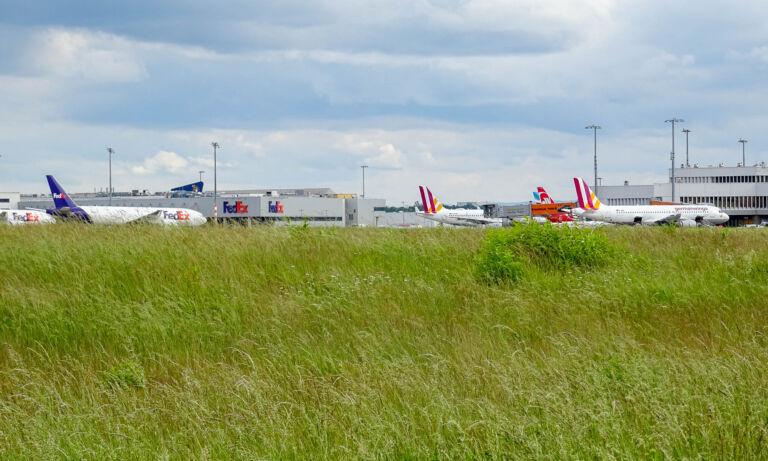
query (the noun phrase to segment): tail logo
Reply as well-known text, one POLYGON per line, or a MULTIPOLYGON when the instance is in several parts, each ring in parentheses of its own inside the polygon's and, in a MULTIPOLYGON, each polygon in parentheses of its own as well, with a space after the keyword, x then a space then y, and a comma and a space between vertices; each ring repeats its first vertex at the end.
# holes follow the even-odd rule
POLYGON ((539 203, 544 204, 553 204, 555 203, 543 187, 539 186, 536 192, 533 193, 534 197, 539 203))
POLYGON ((66 194, 62 193, 54 193, 53 196, 53 198, 58 199, 65 199, 67 198, 66 194))
POLYGON ((586 182, 581 178, 574 178, 574 182, 580 207, 585 210, 597 210, 600 206, 600 201, 590 189, 586 182))
POLYGON ((436 197, 433 196, 429 188, 423 186, 419 186, 423 207, 424 213, 431 214, 438 213, 443 210, 443 206, 439 202, 436 197))

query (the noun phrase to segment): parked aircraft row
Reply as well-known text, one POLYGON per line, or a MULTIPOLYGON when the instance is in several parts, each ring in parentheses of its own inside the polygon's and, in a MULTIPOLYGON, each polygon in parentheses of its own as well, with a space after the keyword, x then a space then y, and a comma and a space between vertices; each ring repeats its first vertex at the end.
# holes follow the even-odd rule
POLYGON ((52 175, 46 175, 54 203, 54 208, 45 210, 4 210, 0 215, 0 220, 11 225, 49 223, 55 222, 56 218, 64 220, 76 220, 89 223, 108 224, 148 223, 170 225, 184 225, 197 226, 206 223, 206 218, 199 211, 183 208, 128 207, 122 206, 78 206, 52 175))
MULTIPOLYGON (((151 223, 171 225, 184 224, 194 226, 204 224, 207 220, 199 211, 182 208, 128 207, 122 206, 78 206, 52 175, 46 175, 54 203, 54 208, 45 210, 5 210, 0 213, 0 221, 13 225, 47 223, 55 222, 55 218, 101 224, 151 223)), ((657 205, 611 206, 603 205, 583 179, 573 177, 579 207, 571 209, 562 209, 545 217, 535 217, 537 221, 549 220, 554 223, 573 224, 575 215, 586 223, 640 224, 648 225, 673 223, 684 226, 717 225, 725 222, 730 218, 718 208, 710 205, 657 205)), ((482 209, 445 209, 428 187, 419 186, 423 211, 416 209, 416 215, 450 225, 502 227, 502 219, 485 217, 482 209)), ((533 194, 539 204, 556 204, 542 186, 533 194)))
MULTIPOLYGON (((717 207, 710 205, 651 205, 613 206, 603 205, 583 179, 573 177, 579 207, 574 208, 564 207, 546 217, 533 217, 536 222, 549 221, 555 223, 572 225, 576 216, 581 220, 580 225, 608 224, 656 225, 673 223, 682 226, 717 225, 727 222, 730 217, 717 207)), ((481 209, 445 209, 427 187, 419 185, 423 211, 416 209, 417 215, 442 223, 463 226, 480 226, 501 227, 501 219, 485 217, 481 209)), ((543 187, 538 187, 534 195, 538 204, 556 204, 543 187)))

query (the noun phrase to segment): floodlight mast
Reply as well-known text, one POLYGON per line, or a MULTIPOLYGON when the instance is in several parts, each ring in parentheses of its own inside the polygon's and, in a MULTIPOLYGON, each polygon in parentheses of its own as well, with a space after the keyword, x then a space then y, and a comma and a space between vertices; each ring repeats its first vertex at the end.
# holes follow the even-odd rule
POLYGON ((361 165, 362 173, 362 187, 363 185, 362 194, 362 199, 365 199, 365 169, 370 167, 367 165, 361 165))
POLYGON ((742 167, 746 167, 745 158, 745 145, 748 141, 742 138, 741 138, 737 141, 742 144, 742 167))
POLYGON ((665 120, 666 123, 671 123, 672 129, 672 149, 670 157, 671 161, 671 201, 675 203, 675 123, 681 123, 685 120, 674 117, 671 119, 665 120))
POLYGON ((596 137, 596 133, 598 129, 601 129, 601 126, 593 124, 592 125, 586 126, 585 129, 592 129, 594 133, 594 184, 595 194, 598 194, 597 165, 596 137))
POLYGON ((686 128, 682 130, 686 135, 686 162, 685 164, 688 169, 690 167, 689 158, 689 133, 692 131, 686 128))
POLYGON ((213 148, 214 156, 214 199, 214 222, 218 224, 218 217, 217 194, 217 150, 221 146, 215 141, 211 143, 213 148))
POLYGON ((109 192, 108 190, 109 198, 109 204, 111 207, 112 201, 112 155, 114 154, 114 150, 110 147, 107 148, 107 149, 109 156, 109 192))

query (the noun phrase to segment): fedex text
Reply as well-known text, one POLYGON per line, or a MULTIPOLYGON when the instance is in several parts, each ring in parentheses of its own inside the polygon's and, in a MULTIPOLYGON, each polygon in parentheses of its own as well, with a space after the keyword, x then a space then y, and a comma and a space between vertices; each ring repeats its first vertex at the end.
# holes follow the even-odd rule
POLYGON ((223 212, 226 214, 239 214, 248 212, 248 205, 244 205, 241 201, 237 201, 233 204, 230 204, 230 202, 224 201, 223 204, 223 212))

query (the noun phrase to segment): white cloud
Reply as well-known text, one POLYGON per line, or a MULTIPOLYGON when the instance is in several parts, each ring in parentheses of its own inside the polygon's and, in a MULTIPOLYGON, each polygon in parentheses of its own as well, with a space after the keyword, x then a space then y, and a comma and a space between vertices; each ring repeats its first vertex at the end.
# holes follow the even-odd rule
MULTIPOLYGON (((647 2, 540 0, 320 0, 314 4, 276 0, 260 14, 258 24, 239 10, 234 21, 229 13, 211 28, 231 29, 234 34, 212 39, 188 25, 201 18, 179 17, 177 30, 137 29, 116 17, 122 36, 95 30, 20 26, 19 43, 0 45, 0 105, 8 109, 0 113, 3 169, 18 187, 39 192, 41 164, 72 173, 68 181, 84 190, 104 186, 106 171, 105 145, 116 147, 115 184, 164 190, 171 184, 195 179, 200 168, 212 179, 212 141, 218 141, 218 181, 221 187, 291 187, 328 186, 343 191, 359 190, 360 163, 370 164, 365 185, 371 196, 408 200, 416 183, 433 183, 442 200, 527 199, 533 186, 544 185, 556 196, 569 196, 572 175, 591 176, 591 137, 582 127, 592 122, 602 125, 598 142, 600 173, 609 184, 665 179, 670 133, 662 120, 676 115, 689 120, 693 157, 704 165, 741 157, 737 137, 748 137, 747 156, 761 161, 768 86, 759 71, 768 60, 764 1, 729 9, 708 0, 695 8, 651 0, 647 2), (737 17, 748 21, 749 27, 734 27, 737 17), (680 14, 659 15, 668 5, 680 14), (128 151, 158 154, 130 157, 128 151), (67 169, 75 161, 82 169, 67 169)), ((17 36, 14 29, 0 37, 17 36)))
POLYGON ((378 168, 401 169, 404 165, 404 157, 403 153, 391 144, 386 144, 378 147, 378 154, 372 157, 367 157, 365 161, 370 167, 378 168))
POLYGON ((132 173, 143 175, 148 174, 152 174, 160 172, 169 172, 174 173, 179 172, 187 168, 189 164, 189 161, 175 152, 165 151, 159 151, 153 156, 146 158, 143 165, 135 166, 131 168, 132 173))
POLYGON ((136 53, 136 43, 121 37, 100 32, 68 29, 49 29, 40 34, 35 40, 28 56, 32 66, 42 72, 58 77, 66 77, 105 82, 131 82, 141 80, 148 76, 146 69, 136 53))
POLYGON ((742 58, 753 59, 763 63, 768 63, 768 45, 764 45, 751 48, 748 52, 731 51, 728 55, 738 58, 742 58))
POLYGON ((262 144, 250 139, 246 136, 242 134, 238 134, 235 138, 235 145, 249 153, 255 157, 260 157, 264 155, 264 149, 262 144))

